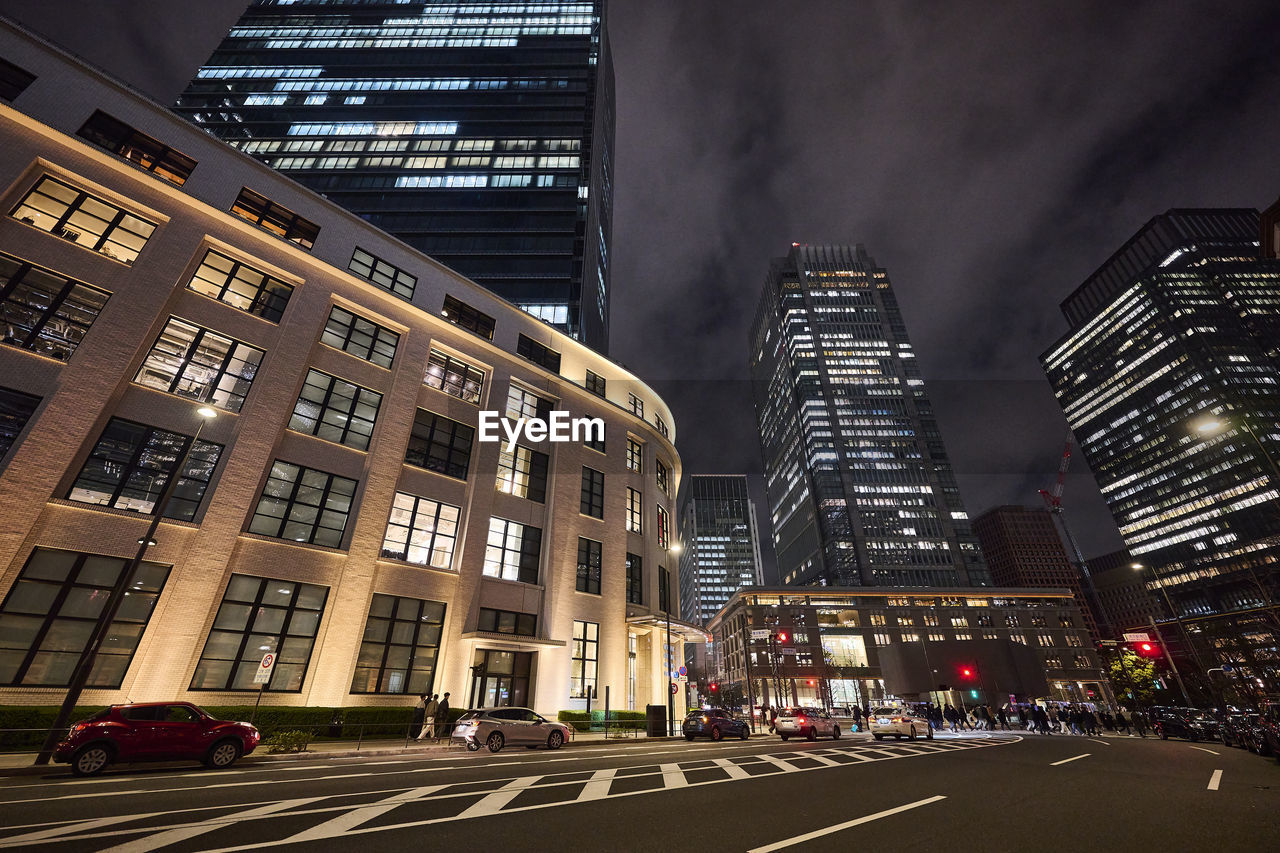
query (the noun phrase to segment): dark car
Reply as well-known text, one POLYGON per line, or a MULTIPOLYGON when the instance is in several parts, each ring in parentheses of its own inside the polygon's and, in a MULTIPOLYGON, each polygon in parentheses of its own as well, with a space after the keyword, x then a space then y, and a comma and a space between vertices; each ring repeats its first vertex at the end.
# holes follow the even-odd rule
POLYGON ((1231 712, 1223 716, 1219 722, 1220 741, 1227 746, 1249 749, 1249 732, 1253 725, 1253 719, 1256 715, 1247 713, 1231 712))
POLYGON ((114 705, 73 726, 68 735, 56 748, 54 761, 69 764, 74 775, 87 776, 102 772, 109 764, 156 761, 197 760, 209 767, 219 769, 229 767, 243 755, 251 753, 257 745, 260 737, 258 730, 248 723, 218 720, 194 704, 176 702, 114 705))
POLYGON ((708 736, 714 741, 718 741, 727 736, 735 736, 745 740, 751 735, 747 721, 737 718, 722 708, 692 709, 684 721, 682 729, 686 739, 690 741, 699 736, 708 736))
POLYGON ((1271 755, 1272 751, 1267 739, 1262 715, 1255 713, 1249 713, 1239 729, 1242 745, 1246 749, 1260 755, 1271 755))
POLYGON ((1211 716, 1201 710, 1178 707, 1157 707, 1152 708, 1150 714, 1153 731, 1163 739, 1171 737, 1183 738, 1196 742, 1203 740, 1217 740, 1219 735, 1218 726, 1211 716))
POLYGON ((1259 749, 1260 754, 1273 754, 1280 763, 1280 702, 1270 701, 1264 703, 1257 722, 1259 749))

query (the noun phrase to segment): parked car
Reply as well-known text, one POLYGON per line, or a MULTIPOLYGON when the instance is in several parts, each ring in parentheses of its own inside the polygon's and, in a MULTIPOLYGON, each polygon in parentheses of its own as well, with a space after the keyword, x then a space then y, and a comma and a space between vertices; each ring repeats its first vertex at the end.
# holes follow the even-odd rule
POLYGON ((1219 722, 1220 741, 1226 746, 1248 748, 1248 733, 1253 724, 1253 714, 1237 712, 1226 713, 1219 722))
POLYGON ((73 775, 88 776, 102 772, 109 764, 156 761, 199 760, 212 769, 228 768, 243 755, 251 753, 260 741, 259 731, 249 723, 218 720, 197 706, 187 703, 134 703, 112 706, 73 726, 68 735, 55 749, 54 762, 70 764, 73 775))
POLYGON ((724 708, 714 708, 710 709, 691 709, 683 722, 682 729, 685 739, 691 741, 700 736, 706 736, 717 742, 727 736, 736 736, 745 741, 750 735, 750 728, 746 720, 737 718, 724 708))
POLYGON ((1263 704, 1262 711, 1259 715, 1257 725, 1260 754, 1273 754, 1280 763, 1280 702, 1270 701, 1263 704))
POLYGON ((522 745, 533 750, 543 745, 552 750, 559 749, 573 734, 572 728, 564 723, 549 721, 529 708, 515 707, 501 707, 466 711, 458 720, 451 736, 451 742, 459 741, 472 751, 478 750, 483 743, 491 752, 498 752, 506 745, 522 745))
POLYGON ((792 736, 804 736, 809 740, 816 740, 818 736, 830 736, 834 739, 839 739, 841 735, 840 724, 826 712, 817 708, 786 708, 781 711, 774 724, 775 730, 785 742, 792 736))
POLYGON ((881 740, 888 735, 893 735, 897 740, 905 736, 912 741, 923 735, 927 739, 933 740, 933 730, 926 717, 909 708, 890 706, 872 709, 869 719, 869 728, 875 740, 881 740))
POLYGON ((1183 738, 1196 742, 1203 740, 1217 740, 1219 736, 1218 725, 1211 715, 1199 710, 1180 707, 1156 706, 1151 709, 1150 716, 1153 730, 1163 739, 1171 737, 1183 738))

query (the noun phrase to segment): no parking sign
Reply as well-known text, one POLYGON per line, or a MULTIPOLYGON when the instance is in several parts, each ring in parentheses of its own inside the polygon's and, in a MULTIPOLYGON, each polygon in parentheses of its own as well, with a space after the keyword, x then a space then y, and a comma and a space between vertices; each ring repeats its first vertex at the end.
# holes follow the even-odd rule
POLYGON ((263 656, 260 664, 255 673, 253 684, 265 684, 269 683, 276 660, 275 653, 268 653, 263 656))

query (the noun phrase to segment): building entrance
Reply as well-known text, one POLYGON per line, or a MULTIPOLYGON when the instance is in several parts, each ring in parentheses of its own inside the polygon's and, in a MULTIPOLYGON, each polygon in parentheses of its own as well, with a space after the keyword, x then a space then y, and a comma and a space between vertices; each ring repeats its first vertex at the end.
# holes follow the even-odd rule
POLYGON ((468 707, 478 708, 528 705, 530 675, 533 653, 485 649, 477 649, 471 667, 473 675, 468 707))

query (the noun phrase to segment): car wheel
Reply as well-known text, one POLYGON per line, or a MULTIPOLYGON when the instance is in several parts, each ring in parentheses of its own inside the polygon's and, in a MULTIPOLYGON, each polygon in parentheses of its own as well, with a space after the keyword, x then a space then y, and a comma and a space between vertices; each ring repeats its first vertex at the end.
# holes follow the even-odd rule
POLYGON ((224 740, 213 745, 207 753, 204 759, 205 766, 212 769, 224 769, 230 767, 240 756, 243 751, 237 742, 230 740, 224 740))
POLYGON ((875 733, 877 734, 873 734, 873 738, 877 741, 879 741, 883 740, 884 736, 883 734, 875 733))
POLYGON ((747 740, 750 736, 750 732, 747 726, 743 725, 741 729, 740 736, 741 740, 747 740))
POLYGON ((693 734, 686 734, 685 739, 690 742, 691 742, 697 737, 693 734))
POLYGON ((1164 730, 1161 730, 1159 734, 1162 740, 1167 740, 1169 736, 1168 735, 1164 730))
POLYGON ((816 727, 811 726, 807 731, 806 736, 807 741, 816 741, 817 737, 816 727))
POLYGON ((787 733, 779 733, 782 741, 786 741, 789 740, 790 735, 787 733))
POLYGON ((490 752, 495 753, 499 752, 503 748, 505 740, 504 737, 500 732, 495 731, 490 734, 486 740, 486 745, 490 752))
POLYGON ((909 732, 908 739, 912 741, 917 740, 917 733, 915 727, 911 725, 909 732))
POLYGON ((468 751, 478 751, 480 748, 480 744, 475 741, 467 741, 466 744, 468 751))
POLYGON ((563 733, 559 731, 553 731, 548 735, 547 746, 549 750, 557 750, 562 746, 564 739, 563 733))
POLYGON ((833 728, 833 740, 836 740, 840 739, 841 733, 839 726, 838 725, 833 728))
POLYGON ((710 736, 711 740, 717 742, 722 739, 723 735, 719 727, 712 727, 710 732, 710 736))
POLYGON ((95 775, 103 771, 110 762, 112 757, 111 750, 103 744, 92 744, 82 748, 76 752, 71 761, 71 770, 74 775, 80 777, 95 775))

